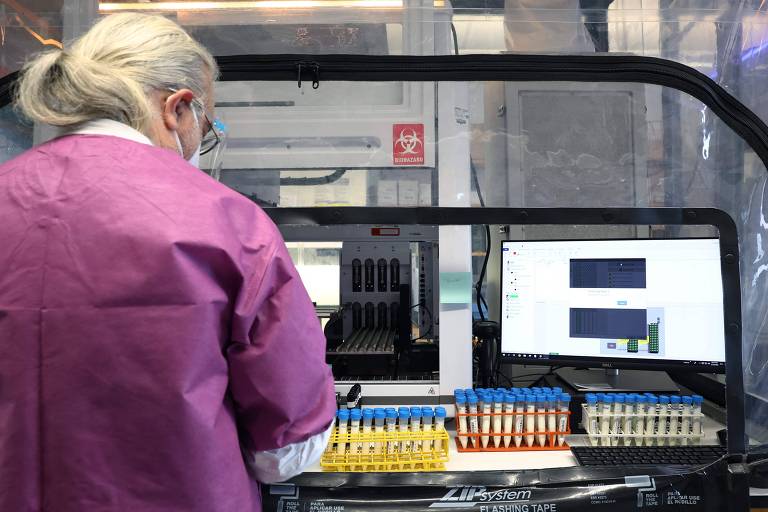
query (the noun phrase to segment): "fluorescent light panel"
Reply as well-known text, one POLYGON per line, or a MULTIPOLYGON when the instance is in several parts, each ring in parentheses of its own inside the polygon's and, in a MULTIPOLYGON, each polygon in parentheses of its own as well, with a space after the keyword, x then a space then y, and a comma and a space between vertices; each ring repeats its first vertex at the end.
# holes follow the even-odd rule
POLYGON ((204 1, 194 2, 176 1, 154 2, 147 3, 139 2, 122 3, 118 2, 101 2, 98 9, 103 12, 148 10, 157 11, 188 11, 221 10, 268 9, 305 9, 323 7, 384 8, 403 8, 403 0, 257 0, 253 1, 226 1, 218 2, 204 1))

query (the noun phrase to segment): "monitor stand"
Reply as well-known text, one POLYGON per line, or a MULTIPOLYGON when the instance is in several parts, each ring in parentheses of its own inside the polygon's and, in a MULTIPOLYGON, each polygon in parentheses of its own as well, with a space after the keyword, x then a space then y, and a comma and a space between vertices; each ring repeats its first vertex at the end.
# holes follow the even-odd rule
POLYGON ((554 371, 557 376, 577 391, 586 392, 660 392, 679 393, 680 389, 664 371, 650 371, 605 369, 584 369, 564 368, 554 371))

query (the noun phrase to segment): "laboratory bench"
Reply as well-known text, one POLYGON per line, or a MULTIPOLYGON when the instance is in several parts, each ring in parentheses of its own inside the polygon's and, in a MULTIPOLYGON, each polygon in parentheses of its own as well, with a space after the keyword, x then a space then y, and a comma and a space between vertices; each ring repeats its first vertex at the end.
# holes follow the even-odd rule
MULTIPOLYGON (((454 426, 452 421, 447 424, 450 438, 449 447, 449 458, 445 468, 445 472, 494 471, 513 471, 570 467, 579 465, 570 450, 494 452, 459 452, 456 447, 454 426)), ((706 416, 703 423, 704 437, 701 444, 712 445, 718 444, 717 431, 723 428, 723 425, 706 416)), ((572 446, 580 446, 589 444, 589 436, 582 434, 573 434, 566 437, 568 444, 572 446)), ((305 471, 305 474, 324 472, 319 462, 305 471)))
MULTIPOLYGON (((319 463, 286 484, 263 487, 264 512, 348 512, 354 510, 426 510, 448 508, 455 511, 472 510, 479 512, 563 512, 613 504, 601 510, 636 510, 640 499, 649 509, 658 495, 660 505, 673 496, 679 497, 686 510, 726 510, 732 488, 725 475, 728 471, 726 462, 717 463, 707 470, 692 471, 681 467, 643 466, 629 467, 580 467, 571 450, 497 452, 460 452, 456 449, 454 423, 449 421, 449 459, 443 472, 372 473, 342 473, 324 472, 319 463), (513 498, 517 495, 530 498, 527 502, 512 501, 496 506, 485 505, 481 500, 504 496, 513 498), (484 498, 472 500, 472 496, 480 492, 484 498), (536 493, 529 496, 527 489, 536 493)), ((703 445, 718 445, 717 433, 724 425, 711 418, 705 416, 703 445)), ((768 495, 768 490, 750 489, 751 507, 765 506, 768 495)), ((588 445, 591 441, 585 434, 573 434, 566 437, 570 446, 588 445)))

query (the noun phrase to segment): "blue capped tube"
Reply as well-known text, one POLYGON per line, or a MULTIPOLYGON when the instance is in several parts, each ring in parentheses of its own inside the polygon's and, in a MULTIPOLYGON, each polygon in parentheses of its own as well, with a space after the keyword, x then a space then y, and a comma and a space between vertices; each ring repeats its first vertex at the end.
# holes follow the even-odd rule
POLYGON ((563 446, 565 441, 565 434, 562 432, 566 432, 568 428, 568 421, 570 406, 570 402, 571 398, 569 394, 564 393, 560 393, 557 407, 558 411, 557 420, 557 430, 559 433, 557 437, 558 443, 559 446, 563 446))
POLYGON ((493 395, 493 412, 492 429, 495 435, 493 437, 494 446, 498 448, 502 446, 502 436, 500 435, 503 431, 503 413, 505 393, 497 391, 493 395))
MULTIPOLYGON (((394 435, 397 430, 397 426, 398 412, 393 408, 388 408, 385 410, 386 432, 391 436, 387 436, 391 439, 394 435)), ((394 454, 398 452, 399 448, 399 443, 391 440, 387 442, 386 451, 389 454, 394 454)))
MULTIPOLYGON (((440 406, 435 408, 435 432, 438 433, 443 432, 445 428, 444 426, 447 413, 444 407, 440 406)), ((439 452, 443 449, 442 440, 436 438, 434 442, 434 449, 439 452)))
POLYGON ((350 416, 350 411, 347 409, 342 409, 338 411, 338 431, 337 454, 342 455, 346 454, 348 427, 348 423, 350 416))
POLYGON ((480 440, 478 435, 479 433, 478 406, 478 398, 475 396, 468 396, 467 399, 469 431, 469 439, 474 447, 479 447, 480 440))

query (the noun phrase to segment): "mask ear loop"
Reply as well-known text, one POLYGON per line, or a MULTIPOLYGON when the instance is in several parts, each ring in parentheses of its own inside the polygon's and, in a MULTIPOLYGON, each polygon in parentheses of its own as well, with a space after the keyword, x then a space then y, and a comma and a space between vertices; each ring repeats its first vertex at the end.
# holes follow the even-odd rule
MULTIPOLYGON (((181 142, 178 131, 174 131, 174 135, 177 146, 177 149, 181 157, 186 160, 181 142)), ((192 113, 195 124, 195 129, 198 133, 200 130, 199 119, 194 106, 191 102, 190 105, 190 109, 192 113)), ((197 149, 193 154, 199 153, 202 143, 202 137, 197 149)))

